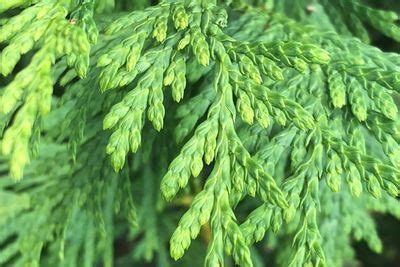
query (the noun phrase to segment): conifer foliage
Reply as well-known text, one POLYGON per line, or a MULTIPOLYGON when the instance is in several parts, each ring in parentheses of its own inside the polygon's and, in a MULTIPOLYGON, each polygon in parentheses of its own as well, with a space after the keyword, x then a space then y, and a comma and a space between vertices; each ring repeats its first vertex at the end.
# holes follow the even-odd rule
POLYGON ((276 266, 341 266, 354 263, 353 242, 364 240, 374 252, 380 252, 383 248, 375 227, 372 212, 390 213, 400 219, 400 205, 397 198, 400 188, 400 117, 398 111, 400 87, 400 55, 381 51, 370 44, 369 27, 400 43, 399 15, 391 11, 376 9, 359 0, 290 0, 244 1, 186 0, 164 1, 92 0, 0 0, 0 142, 0 266, 140 266, 146 262, 162 266, 264 266, 266 249, 274 251, 276 266))

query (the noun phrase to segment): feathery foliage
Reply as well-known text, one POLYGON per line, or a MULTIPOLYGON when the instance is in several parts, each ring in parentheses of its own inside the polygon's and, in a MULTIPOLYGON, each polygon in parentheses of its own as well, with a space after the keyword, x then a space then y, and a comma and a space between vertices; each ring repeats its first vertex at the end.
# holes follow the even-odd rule
POLYGON ((382 248, 371 212, 391 213, 400 220, 400 205, 397 198, 400 188, 400 117, 398 111, 400 88, 400 55, 381 51, 370 44, 369 27, 400 43, 399 15, 394 12, 375 8, 360 0, 275 1, 241 0, 220 1, 208 0, 146 1, 98 0, 12 0, 0 2, 0 90, 0 176, 0 265, 11 266, 125 266, 151 261, 158 266, 180 265, 185 266, 262 266, 266 246, 275 252, 277 266, 342 266, 354 263, 353 241, 365 240, 373 251, 380 252, 382 248))

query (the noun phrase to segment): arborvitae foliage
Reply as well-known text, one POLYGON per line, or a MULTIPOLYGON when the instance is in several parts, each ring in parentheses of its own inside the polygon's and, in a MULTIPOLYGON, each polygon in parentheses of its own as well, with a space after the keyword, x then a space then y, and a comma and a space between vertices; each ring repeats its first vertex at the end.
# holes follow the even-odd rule
POLYGON ((400 54, 382 52, 369 44, 369 31, 377 31, 400 43, 399 15, 393 12, 376 9, 359 0, 232 0, 224 1, 202 0, 149 1, 127 0, 0 0, 0 90, 0 130, 2 155, 0 162, 0 266, 141 266, 148 262, 158 266, 265 266, 266 252, 273 251, 277 266, 351 266, 354 262, 353 241, 365 240, 373 251, 380 252, 382 247, 371 212, 389 213, 400 218, 400 205, 396 198, 400 189, 400 118, 397 105, 400 89, 400 54))

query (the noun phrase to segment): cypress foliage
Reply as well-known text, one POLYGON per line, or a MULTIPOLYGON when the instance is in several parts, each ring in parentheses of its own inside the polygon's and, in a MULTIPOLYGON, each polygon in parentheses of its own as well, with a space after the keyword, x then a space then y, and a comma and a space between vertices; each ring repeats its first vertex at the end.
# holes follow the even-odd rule
POLYGON ((400 54, 383 52, 371 45, 368 27, 400 43, 399 15, 391 11, 376 9, 360 0, 265 0, 178 0, 174 1, 82 0, 8 0, 0 3, 0 116, 0 266, 143 266, 146 262, 159 266, 262 266, 266 248, 274 252, 277 266, 350 266, 355 264, 352 242, 364 240, 374 252, 383 250, 371 212, 389 213, 400 219, 400 117, 398 111, 400 88, 400 54))

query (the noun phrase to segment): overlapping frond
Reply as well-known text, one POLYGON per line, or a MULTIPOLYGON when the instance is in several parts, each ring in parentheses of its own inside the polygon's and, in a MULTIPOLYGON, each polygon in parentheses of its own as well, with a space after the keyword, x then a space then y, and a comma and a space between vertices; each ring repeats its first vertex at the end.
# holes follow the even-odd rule
POLYGON ((0 205, 0 264, 33 265, 40 264, 74 266, 82 260, 87 267, 101 260, 106 267, 116 263, 113 247, 120 238, 136 244, 130 258, 121 257, 121 262, 156 259, 163 267, 169 262, 166 252, 168 241, 171 258, 177 260, 201 243, 206 243, 205 266, 226 266, 229 254, 234 264, 253 267, 253 244, 272 234, 278 241, 276 248, 280 264, 287 266, 339 266, 352 259, 351 239, 365 240, 374 251, 380 251, 382 246, 368 211, 391 213, 399 218, 400 162, 400 117, 398 111, 398 98, 400 91, 400 55, 393 53, 385 53, 369 44, 365 23, 399 42, 398 16, 394 13, 371 8, 357 0, 319 1, 312 5, 302 0, 291 6, 287 1, 270 1, 258 8, 253 1, 164 1, 149 7, 145 0, 133 4, 110 1, 35 0, 0 3, 0 13, 6 14, 0 25, 0 72, 9 79, 0 90, 1 148, 5 157, 1 158, 0 205), (111 9, 135 8, 131 13, 110 13, 111 9))

